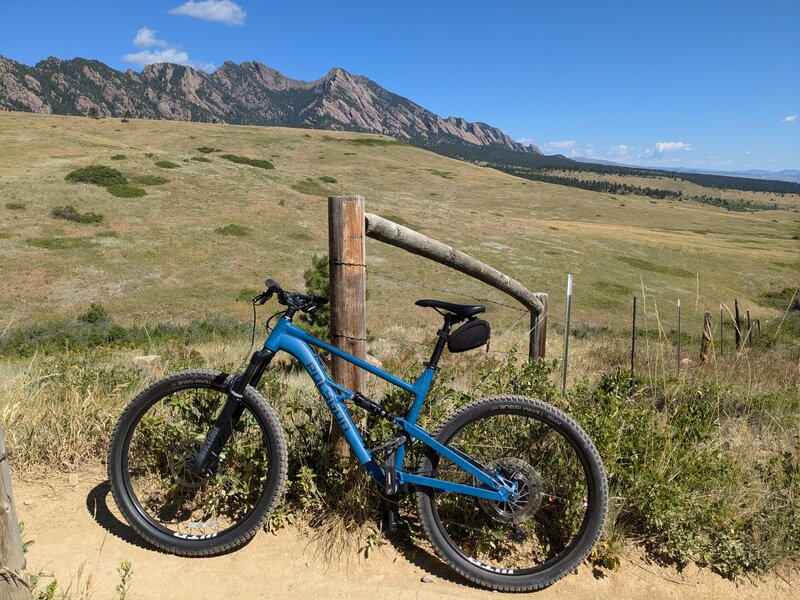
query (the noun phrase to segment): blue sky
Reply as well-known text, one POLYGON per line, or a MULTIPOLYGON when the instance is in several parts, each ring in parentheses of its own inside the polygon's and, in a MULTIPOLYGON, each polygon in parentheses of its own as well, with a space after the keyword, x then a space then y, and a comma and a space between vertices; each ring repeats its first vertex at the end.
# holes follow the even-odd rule
POLYGON ((646 165, 723 169, 800 169, 800 1, 663 1, 483 2, 461 1, 345 2, 227 0, 110 2, 106 0, 25 2, 0 0, 0 55, 31 65, 49 56, 95 58, 117 69, 139 68, 147 60, 168 59, 210 70, 226 61, 258 60, 295 79, 314 80, 335 66, 361 74, 443 116, 454 115, 495 125, 516 139, 535 143, 546 152, 646 165))

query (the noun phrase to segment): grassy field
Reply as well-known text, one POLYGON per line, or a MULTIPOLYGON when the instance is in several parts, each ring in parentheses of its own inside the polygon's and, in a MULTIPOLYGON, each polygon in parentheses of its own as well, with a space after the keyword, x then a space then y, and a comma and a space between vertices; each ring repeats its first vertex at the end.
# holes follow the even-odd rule
MULTIPOLYGON (((798 285, 800 214, 789 212, 732 213, 711 207, 632 196, 619 197, 525 180, 453 160, 381 137, 347 133, 178 122, 101 120, 0 112, 0 254, 0 276, 8 283, 0 288, 0 328, 82 314, 92 302, 100 302, 121 323, 192 320, 212 313, 247 320, 250 306, 240 300, 270 275, 289 287, 299 287, 312 255, 327 252, 325 196, 343 193, 365 195, 368 211, 396 219, 495 266, 536 291, 549 292, 554 321, 563 314, 563 289, 568 271, 575 275, 573 322, 627 328, 631 295, 646 293, 664 312, 680 298, 684 303, 684 328, 699 330, 703 309, 716 310, 720 300, 730 305, 735 297, 763 320, 779 317, 781 312, 761 302, 764 293, 798 285), (64 181, 70 171, 99 163, 120 170, 145 196, 119 198, 100 186, 64 181), (102 222, 85 224, 52 217, 51 211, 66 206, 102 217, 102 222), (269 162, 273 169, 230 159, 222 155, 269 162)), ((472 297, 511 303, 510 299, 480 283, 377 242, 369 242, 369 328, 380 336, 396 324, 434 326, 439 318, 413 306, 414 299, 430 296, 459 301, 472 297)), ((499 325, 519 318, 514 310, 490 305, 490 318, 499 325)))

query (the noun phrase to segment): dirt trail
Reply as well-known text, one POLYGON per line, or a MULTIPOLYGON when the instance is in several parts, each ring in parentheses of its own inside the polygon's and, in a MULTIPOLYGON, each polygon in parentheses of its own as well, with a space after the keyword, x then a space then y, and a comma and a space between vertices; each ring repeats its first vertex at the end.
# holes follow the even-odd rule
MULTIPOLYGON (((119 582, 118 567, 125 559, 132 562, 133 572, 128 599, 327 598, 377 599, 406 599, 485 598, 490 592, 468 586, 443 564, 423 550, 403 550, 387 544, 375 552, 369 560, 353 558, 347 565, 331 566, 322 559, 319 544, 293 528, 274 535, 260 532, 248 546, 227 555, 212 558, 194 559, 176 557, 147 548, 119 518, 102 474, 92 473, 53 482, 27 481, 16 475, 14 486, 20 520, 25 522, 26 538, 35 541, 27 553, 29 570, 53 573, 65 589, 71 582, 73 595, 83 587, 78 585, 78 572, 82 571, 81 582, 91 576, 91 598, 98 600, 117 598, 115 587, 119 582), (425 575, 433 575, 433 582, 422 582, 425 575)), ((789 581, 777 577, 736 585, 709 572, 691 567, 681 573, 647 564, 639 557, 630 557, 617 572, 598 574, 587 565, 548 589, 535 593, 507 597, 546 600, 558 598, 627 599, 659 599, 798 598, 800 579, 795 573, 789 581)))

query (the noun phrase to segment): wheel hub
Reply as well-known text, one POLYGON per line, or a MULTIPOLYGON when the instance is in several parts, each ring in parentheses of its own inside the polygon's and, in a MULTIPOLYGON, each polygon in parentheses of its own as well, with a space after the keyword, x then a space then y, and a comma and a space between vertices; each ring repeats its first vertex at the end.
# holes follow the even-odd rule
POLYGON ((496 521, 512 525, 527 520, 537 512, 541 505, 542 497, 542 479, 533 467, 523 460, 512 457, 505 457, 491 461, 488 466, 496 470, 505 478, 517 484, 517 493, 515 497, 506 501, 498 501, 486 499, 480 499, 480 504, 484 511, 496 521))
POLYGON ((180 485, 186 488, 198 488, 203 485, 205 478, 202 474, 195 473, 193 470, 193 465, 199 449, 199 443, 192 440, 187 440, 176 447, 169 457, 169 468, 172 478, 180 485))

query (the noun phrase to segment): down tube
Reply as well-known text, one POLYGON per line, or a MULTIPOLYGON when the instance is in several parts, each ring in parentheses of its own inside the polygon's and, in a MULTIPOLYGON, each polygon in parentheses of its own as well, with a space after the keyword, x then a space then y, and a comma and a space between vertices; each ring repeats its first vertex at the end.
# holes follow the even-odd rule
POLYGON ((305 342, 284 334, 279 339, 279 347, 299 360, 311 377, 341 429, 345 437, 359 461, 374 479, 382 483, 384 479, 384 472, 373 460, 345 405, 329 383, 329 379, 318 357, 305 342))

